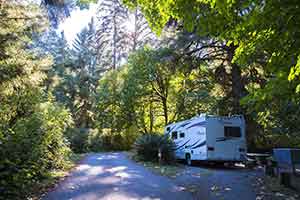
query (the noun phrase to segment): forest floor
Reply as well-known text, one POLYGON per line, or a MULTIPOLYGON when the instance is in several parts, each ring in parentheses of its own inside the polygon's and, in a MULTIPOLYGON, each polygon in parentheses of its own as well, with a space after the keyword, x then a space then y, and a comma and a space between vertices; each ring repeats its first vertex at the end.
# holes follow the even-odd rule
POLYGON ((274 181, 265 179, 261 169, 229 168, 217 166, 212 167, 208 166, 196 166, 190 167, 182 165, 172 166, 160 166, 155 164, 136 162, 130 159, 126 153, 98 153, 88 154, 82 162, 72 171, 68 177, 57 185, 58 186, 44 196, 43 200, 83 200, 87 199, 92 200, 115 200, 140 199, 145 200, 168 199, 172 200, 181 199, 222 200, 230 200, 240 198, 244 200, 296 200, 300 198, 296 192, 277 186, 274 181))

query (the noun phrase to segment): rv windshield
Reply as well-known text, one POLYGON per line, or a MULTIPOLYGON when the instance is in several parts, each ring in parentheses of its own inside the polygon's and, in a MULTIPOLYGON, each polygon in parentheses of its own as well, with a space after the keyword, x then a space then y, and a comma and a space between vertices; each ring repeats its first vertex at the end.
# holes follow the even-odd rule
POLYGON ((225 126, 224 129, 224 136, 227 137, 241 137, 241 131, 240 127, 233 127, 225 126))

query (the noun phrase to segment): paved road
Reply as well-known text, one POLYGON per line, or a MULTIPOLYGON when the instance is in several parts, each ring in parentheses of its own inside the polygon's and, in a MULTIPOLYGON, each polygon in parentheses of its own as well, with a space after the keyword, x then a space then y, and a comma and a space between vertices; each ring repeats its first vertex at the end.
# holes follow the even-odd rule
POLYGON ((171 179, 153 174, 153 173, 141 166, 128 159, 124 153, 99 153, 97 154, 89 154, 76 168, 71 174, 52 191, 47 194, 43 199, 46 200, 132 200, 136 199, 149 200, 156 199, 185 200, 194 199, 191 193, 186 191, 182 191, 182 188, 175 184, 171 179))
POLYGON ((198 165, 191 167, 186 167, 181 173, 176 176, 173 181, 180 187, 192 192, 194 199, 207 200, 232 200, 236 199, 249 200, 254 200, 259 199, 259 185, 257 185, 257 180, 263 177, 263 170, 253 170, 242 168, 226 168, 222 166, 208 166, 198 165))

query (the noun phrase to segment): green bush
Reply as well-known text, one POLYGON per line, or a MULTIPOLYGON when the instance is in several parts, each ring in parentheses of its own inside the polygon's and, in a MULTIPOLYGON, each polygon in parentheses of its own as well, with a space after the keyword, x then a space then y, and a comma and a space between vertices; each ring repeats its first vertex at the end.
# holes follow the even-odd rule
POLYGON ((102 132, 99 132, 98 129, 78 128, 73 128, 68 131, 68 138, 70 142, 71 149, 76 153, 83 153, 91 151, 94 152, 106 151, 123 150, 124 143, 122 135, 117 133, 113 134, 106 134, 102 132))
POLYGON ((137 135, 138 131, 134 126, 132 126, 122 131, 111 132, 111 130, 105 129, 94 129, 89 133, 88 138, 88 148, 89 150, 94 152, 103 151, 114 151, 127 150, 131 149, 131 148, 133 144, 136 140, 139 134, 138 133, 137 135))
POLYGON ((130 127, 124 131, 116 132, 112 133, 111 130, 106 129, 102 129, 94 128, 96 129, 80 128, 72 128, 67 131, 67 137, 70 143, 71 150, 76 153, 83 153, 91 151, 94 152, 108 151, 112 151, 129 150, 132 146, 132 145, 136 140, 139 134, 135 134, 138 132, 136 128, 130 127))
POLYGON ((101 135, 98 130, 99 129, 93 129, 88 136, 88 147, 89 151, 94 152, 98 152, 103 151, 102 144, 102 140, 101 135))
POLYGON ((105 151, 116 151, 125 150, 124 146, 124 139, 122 135, 123 134, 116 133, 109 135, 111 134, 105 134, 102 132, 91 134, 89 136, 88 142, 88 146, 89 150, 94 152, 105 151))
POLYGON ((70 143, 70 146, 73 152, 76 153, 84 153, 88 152, 88 139, 90 132, 93 129, 83 128, 72 128, 67 131, 67 137, 70 143))
POLYGON ((72 125, 72 119, 70 113, 62 107, 59 106, 51 102, 47 102, 39 105, 31 115, 17 120, 12 129, 7 130, 1 129, 2 133, 0 151, 0 194, 1 192, 0 198, 13 199, 23 199, 34 185, 36 183, 41 179, 52 169, 64 168, 67 160, 71 151, 68 145, 67 141, 64 137, 64 132, 68 126, 72 125))
POLYGON ((133 146, 133 148, 138 158, 144 161, 150 161, 155 162, 159 161, 158 154, 160 148, 162 155, 162 161, 168 163, 173 162, 175 159, 175 155, 174 150, 175 152, 175 146, 174 142, 167 137, 157 134, 146 134, 141 136, 136 140, 136 141, 133 146))

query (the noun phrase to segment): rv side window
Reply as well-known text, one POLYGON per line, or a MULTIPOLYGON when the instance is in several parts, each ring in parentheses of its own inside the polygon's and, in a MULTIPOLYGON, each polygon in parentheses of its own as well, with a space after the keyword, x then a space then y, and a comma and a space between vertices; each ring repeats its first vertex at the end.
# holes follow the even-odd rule
POLYGON ((177 139, 177 131, 173 132, 172 133, 172 138, 173 140, 177 139))
POLYGON ((169 131, 170 131, 170 127, 167 127, 166 130, 169 131))
POLYGON ((225 125, 224 130, 224 136, 227 137, 241 137, 241 131, 240 127, 228 127, 228 126, 226 127, 225 125))
POLYGON ((185 135, 182 131, 179 136, 180 138, 184 138, 185 136, 185 135))

